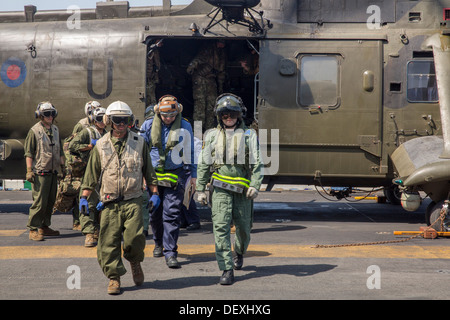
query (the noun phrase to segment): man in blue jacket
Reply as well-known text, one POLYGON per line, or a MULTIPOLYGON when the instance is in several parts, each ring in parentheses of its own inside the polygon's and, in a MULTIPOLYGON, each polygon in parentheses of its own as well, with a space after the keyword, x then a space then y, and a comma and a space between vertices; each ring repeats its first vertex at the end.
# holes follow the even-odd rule
POLYGON ((164 255, 169 268, 180 268, 177 258, 177 244, 179 233, 181 209, 184 196, 186 179, 191 175, 191 184, 195 187, 197 174, 197 167, 194 161, 194 141, 192 128, 189 122, 181 117, 182 106, 173 95, 162 96, 155 108, 155 116, 145 121, 141 128, 141 134, 149 144, 151 148, 150 153, 152 164, 155 169, 158 179, 158 189, 162 204, 155 210, 150 210, 150 224, 152 229, 155 246, 153 253, 153 257, 160 257, 164 255))

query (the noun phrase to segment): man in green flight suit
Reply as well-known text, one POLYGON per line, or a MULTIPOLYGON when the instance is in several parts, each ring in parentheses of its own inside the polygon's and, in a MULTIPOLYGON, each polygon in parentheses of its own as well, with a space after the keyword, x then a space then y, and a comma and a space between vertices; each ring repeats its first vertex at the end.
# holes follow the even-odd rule
MULTIPOLYGON (((123 236, 123 255, 130 263, 134 282, 138 286, 143 285, 144 275, 140 263, 144 260, 145 237, 143 233, 142 196, 144 178, 148 188, 148 193, 157 194, 157 178, 150 159, 148 147, 144 139, 128 128, 135 120, 131 109, 125 102, 117 101, 109 105, 104 116, 104 123, 111 126, 111 131, 98 140, 92 150, 83 180, 79 207, 82 214, 89 214, 89 205, 87 199, 97 186, 99 190, 99 196, 101 203, 97 204, 97 209, 102 211, 100 223, 100 230, 97 248, 97 258, 103 272, 109 279, 108 294, 120 294, 120 277, 127 272, 121 258, 121 245, 123 236)), ((149 201, 149 206, 159 207, 159 196, 152 195, 149 201)))
POLYGON ((219 283, 223 285, 231 285, 234 281, 234 269, 238 270, 242 268, 244 255, 249 245, 253 216, 253 201, 257 196, 263 177, 263 166, 256 132, 246 127, 243 120, 243 114, 246 110, 241 99, 233 94, 227 93, 218 97, 216 101, 215 113, 219 124, 216 128, 207 132, 199 159, 197 170, 197 184, 198 200, 205 203, 207 198, 205 191, 206 184, 211 181, 210 192, 212 192, 212 218, 215 241, 216 258, 218 263, 219 269, 223 271, 219 283), (232 222, 236 227, 236 234, 234 247, 235 257, 233 258, 231 247, 230 226, 232 222))

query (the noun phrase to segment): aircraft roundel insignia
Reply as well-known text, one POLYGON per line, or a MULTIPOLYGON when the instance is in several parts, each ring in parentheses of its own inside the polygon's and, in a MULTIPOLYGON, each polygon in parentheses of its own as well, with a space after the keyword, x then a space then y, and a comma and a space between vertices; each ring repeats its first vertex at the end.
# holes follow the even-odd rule
POLYGON ((9 87, 14 88, 20 86, 24 81, 26 77, 27 72, 25 63, 20 59, 15 57, 11 57, 4 62, 1 67, 0 72, 0 76, 2 81, 9 87))

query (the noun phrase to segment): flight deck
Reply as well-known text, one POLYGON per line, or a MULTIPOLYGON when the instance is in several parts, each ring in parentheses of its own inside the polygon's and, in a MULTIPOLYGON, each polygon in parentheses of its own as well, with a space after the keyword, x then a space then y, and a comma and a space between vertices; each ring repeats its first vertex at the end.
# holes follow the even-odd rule
POLYGON ((121 278, 123 291, 121 295, 112 297, 106 293, 107 280, 98 265, 95 248, 84 248, 84 237, 81 232, 72 230, 72 214, 54 213, 51 228, 61 231, 61 235, 36 242, 29 240, 26 228, 31 197, 30 191, 0 191, 0 299, 47 299, 70 300, 84 299, 127 300, 236 300, 270 300, 401 299, 445 299, 450 271, 450 240, 444 237, 433 239, 394 235, 394 231, 416 230, 425 225, 425 210, 430 200, 425 199, 417 212, 406 212, 399 206, 378 202, 374 198, 359 200, 354 198, 338 201, 327 201, 314 190, 283 191, 262 192, 255 202, 254 221, 249 249, 245 256, 243 269, 235 272, 236 281, 231 287, 218 285, 220 273, 214 255, 214 241, 209 207, 199 206, 202 228, 194 231, 180 230, 179 253, 180 269, 168 269, 163 258, 153 258, 152 253, 154 245, 151 234, 147 237, 143 269, 146 278, 142 286, 136 287, 133 282, 129 263, 124 261, 128 272, 121 278))

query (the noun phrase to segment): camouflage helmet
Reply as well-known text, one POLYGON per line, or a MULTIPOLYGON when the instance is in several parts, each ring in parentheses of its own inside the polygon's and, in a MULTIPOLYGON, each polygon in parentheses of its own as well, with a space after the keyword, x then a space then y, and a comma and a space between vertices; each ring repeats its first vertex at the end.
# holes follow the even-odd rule
POLYGON ((246 112, 246 109, 241 98, 233 94, 229 93, 224 93, 217 98, 216 101, 215 111, 216 115, 219 115, 219 113, 228 112, 240 112, 241 115, 246 112))

